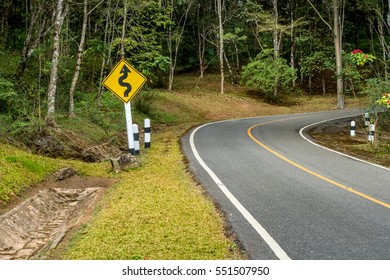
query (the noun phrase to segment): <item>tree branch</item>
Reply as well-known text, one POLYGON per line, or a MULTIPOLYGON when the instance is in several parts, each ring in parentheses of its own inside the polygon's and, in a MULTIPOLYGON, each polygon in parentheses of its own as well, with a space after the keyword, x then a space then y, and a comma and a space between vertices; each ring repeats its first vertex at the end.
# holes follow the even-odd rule
POLYGON ((329 23, 325 20, 317 9, 310 0, 307 0, 307 1, 312 7, 318 15, 323 22, 329 27, 332 32, 333 32, 333 29, 329 23))

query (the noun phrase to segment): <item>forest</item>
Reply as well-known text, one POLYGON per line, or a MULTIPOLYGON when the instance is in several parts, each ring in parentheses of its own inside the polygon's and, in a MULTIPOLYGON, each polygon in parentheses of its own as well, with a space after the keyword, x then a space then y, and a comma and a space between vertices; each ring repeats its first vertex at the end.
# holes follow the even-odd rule
POLYGON ((49 125, 55 125, 56 114, 64 114, 73 118, 82 107, 90 107, 91 101, 98 108, 105 103, 102 82, 111 69, 121 58, 125 59, 148 78, 148 83, 141 98, 148 99, 148 93, 157 88, 175 89, 175 76, 184 73, 196 73, 200 79, 208 73, 217 73, 220 77, 220 93, 224 95, 224 84, 241 84, 255 89, 274 103, 290 94, 335 94, 335 106, 341 109, 345 108, 344 96, 349 95, 370 97, 372 107, 389 108, 390 84, 388 80, 390 52, 388 45, 390 30, 390 10, 388 2, 377 0, 349 1, 341 0, 163 0, 57 0, 53 1, 41 0, 26 1, 18 0, 1 0, 0 6, 0 123, 4 128, 10 123, 44 122, 49 125))

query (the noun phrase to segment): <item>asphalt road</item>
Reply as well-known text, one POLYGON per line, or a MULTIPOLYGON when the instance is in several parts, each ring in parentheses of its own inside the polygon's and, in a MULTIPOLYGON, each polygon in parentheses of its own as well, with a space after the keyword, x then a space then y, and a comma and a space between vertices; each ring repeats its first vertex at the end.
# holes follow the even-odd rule
POLYGON ((229 224, 251 259, 291 259, 306 260, 310 259, 351 260, 381 259, 390 260, 390 170, 359 161, 327 150, 312 144, 300 135, 301 128, 320 121, 349 116, 359 111, 333 111, 317 113, 275 116, 217 122, 195 128, 187 133, 182 139, 182 146, 192 171, 224 213, 229 224))

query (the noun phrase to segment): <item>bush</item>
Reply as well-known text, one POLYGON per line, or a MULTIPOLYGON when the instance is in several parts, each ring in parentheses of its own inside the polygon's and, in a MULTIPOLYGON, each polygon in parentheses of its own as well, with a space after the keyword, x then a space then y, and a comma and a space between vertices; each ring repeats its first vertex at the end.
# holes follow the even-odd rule
POLYGON ((135 109, 142 113, 146 115, 150 115, 152 107, 152 104, 154 100, 157 95, 157 92, 152 90, 146 90, 142 91, 136 96, 134 101, 135 109))
POLYGON ((379 121, 380 125, 383 127, 390 127, 390 108, 387 107, 388 104, 382 103, 383 98, 390 93, 390 81, 377 78, 366 79, 366 85, 363 92, 367 95, 367 97, 370 103, 371 108, 370 109, 374 112, 375 116, 379 121))
POLYGON ((271 94, 275 92, 275 90, 280 91, 287 91, 290 87, 294 79, 296 79, 296 71, 287 64, 286 60, 280 57, 275 58, 272 53, 268 49, 259 54, 254 61, 250 62, 247 66, 243 67, 242 80, 246 85, 257 88, 267 94, 271 94))
POLYGON ((14 84, 10 81, 1 77, 0 78, 0 114, 5 113, 9 113, 10 111, 13 107, 13 102, 16 98, 16 92, 14 88, 14 84))

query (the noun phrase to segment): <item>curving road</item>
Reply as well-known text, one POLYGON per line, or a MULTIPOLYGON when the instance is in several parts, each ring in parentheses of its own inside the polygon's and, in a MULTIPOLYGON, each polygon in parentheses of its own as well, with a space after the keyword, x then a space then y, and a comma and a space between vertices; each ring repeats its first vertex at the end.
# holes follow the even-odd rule
POLYGON ((299 133, 303 127, 320 121, 356 115, 360 111, 332 111, 317 113, 275 116, 217 122, 197 127, 186 134, 182 139, 182 146, 192 171, 225 214, 229 224, 251 259, 362 259, 381 259, 390 260, 390 170, 335 153, 317 146, 304 139, 304 131, 299 133))

